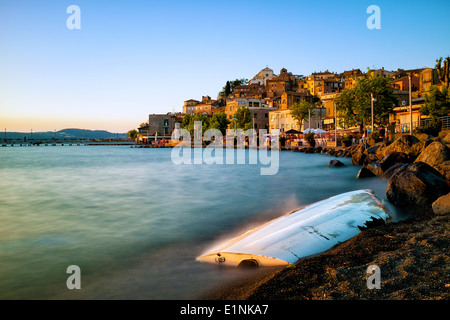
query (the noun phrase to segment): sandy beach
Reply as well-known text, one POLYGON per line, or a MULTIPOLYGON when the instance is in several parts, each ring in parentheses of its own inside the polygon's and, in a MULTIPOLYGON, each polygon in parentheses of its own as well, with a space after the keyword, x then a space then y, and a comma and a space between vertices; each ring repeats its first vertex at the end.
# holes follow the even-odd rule
POLYGON ((258 270, 253 276, 225 286, 199 299, 238 300, 344 300, 356 299, 366 300, 437 300, 450 298, 450 258, 448 252, 450 246, 449 215, 422 220, 409 220, 376 227, 366 230, 344 243, 322 254, 299 261, 294 266, 277 269, 258 270), (368 265, 378 265, 381 270, 381 289, 367 289, 367 269, 368 265))

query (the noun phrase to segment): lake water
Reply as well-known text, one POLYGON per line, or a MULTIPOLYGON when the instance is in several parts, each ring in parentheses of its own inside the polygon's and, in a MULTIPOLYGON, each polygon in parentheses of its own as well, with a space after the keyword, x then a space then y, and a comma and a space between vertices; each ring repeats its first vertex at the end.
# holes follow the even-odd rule
POLYGON ((350 159, 338 158, 348 166, 340 168, 326 167, 333 158, 325 155, 296 153, 284 151, 279 153, 279 169, 276 175, 260 175, 261 165, 175 165, 171 159, 171 149, 145 149, 120 146, 60 146, 18 147, 0 148, 0 299, 188 299, 197 297, 207 290, 241 277, 242 271, 197 262, 195 258, 216 242, 300 207, 344 192, 360 189, 371 189, 384 198, 386 182, 375 178, 355 180, 359 167, 351 165, 350 159), (81 290, 70 290, 66 287, 67 269, 72 264, 81 268, 81 290))

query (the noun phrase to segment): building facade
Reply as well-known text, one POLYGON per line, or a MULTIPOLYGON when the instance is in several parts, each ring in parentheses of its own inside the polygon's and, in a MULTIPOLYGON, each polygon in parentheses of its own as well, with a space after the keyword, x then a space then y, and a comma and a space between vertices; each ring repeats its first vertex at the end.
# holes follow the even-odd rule
POLYGON ((165 114, 149 114, 148 131, 148 140, 163 139, 170 140, 173 131, 178 120, 176 115, 171 113, 165 114))
POLYGON ((311 116, 303 120, 301 128, 298 123, 290 114, 291 110, 290 109, 270 111, 269 114, 269 129, 271 133, 275 129, 279 130, 280 134, 283 134, 291 129, 299 131, 303 131, 309 128, 313 129, 322 128, 323 126, 322 118, 325 116, 325 108, 322 107, 312 108, 311 116))

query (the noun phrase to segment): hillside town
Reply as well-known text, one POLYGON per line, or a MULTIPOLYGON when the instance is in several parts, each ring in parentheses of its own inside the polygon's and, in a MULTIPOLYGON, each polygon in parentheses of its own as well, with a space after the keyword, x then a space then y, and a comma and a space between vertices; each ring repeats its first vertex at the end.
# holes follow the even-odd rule
MULTIPOLYGON (((227 128, 266 129, 269 134, 278 129, 281 137, 289 146, 297 146, 303 144, 306 133, 315 133, 316 143, 327 146, 339 146, 343 137, 350 136, 353 143, 377 134, 377 138, 404 133, 418 132, 431 122, 433 113, 424 112, 425 98, 434 90, 447 90, 449 74, 449 58, 445 58, 442 66, 442 57, 434 67, 407 70, 399 69, 392 71, 383 68, 364 72, 359 69, 354 69, 338 73, 327 71, 315 72, 307 76, 295 74, 283 67, 277 75, 270 67, 262 68, 251 80, 241 79, 227 82, 215 100, 207 95, 200 98, 192 98, 185 100, 181 112, 170 112, 166 114, 150 114, 147 122, 142 123, 133 136, 137 143, 148 145, 163 144, 170 142, 172 132, 177 126, 185 127, 190 121, 186 118, 202 120, 221 118, 227 128), (388 102, 388 113, 383 115, 373 114, 378 102, 372 95, 372 120, 357 125, 345 117, 345 103, 343 95, 356 87, 363 79, 383 78, 387 81, 392 102, 388 102), (244 110, 248 113, 250 126, 244 126, 237 113, 244 110), (292 110, 302 105, 307 105, 307 112, 303 111, 303 116, 295 116, 292 110)), ((448 106, 437 117, 441 127, 445 129, 449 126, 448 106)))

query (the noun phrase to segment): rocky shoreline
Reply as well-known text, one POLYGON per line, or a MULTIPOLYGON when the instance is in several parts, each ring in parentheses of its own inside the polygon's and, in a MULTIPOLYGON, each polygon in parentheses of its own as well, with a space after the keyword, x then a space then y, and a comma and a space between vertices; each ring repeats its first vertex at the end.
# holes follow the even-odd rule
MULTIPOLYGON (((341 149, 327 148, 291 148, 290 151, 298 152, 327 154, 335 157, 350 157, 354 165, 361 165, 357 178, 376 177, 388 180, 386 191, 386 198, 396 206, 405 209, 409 214, 409 218, 403 221, 377 226, 362 232, 353 238, 326 252, 313 257, 301 260, 294 265, 278 270, 257 274, 255 279, 249 279, 232 284, 225 289, 206 295, 205 299, 236 300, 345 300, 349 299, 412 300, 430 300, 450 299, 450 256, 448 250, 450 245, 450 133, 441 134, 438 138, 422 134, 402 136, 391 143, 381 142, 370 145, 365 143, 341 149), (367 267, 376 264, 381 270, 381 289, 367 289, 367 267)), ((330 162, 329 166, 341 166, 336 158, 330 162)))

